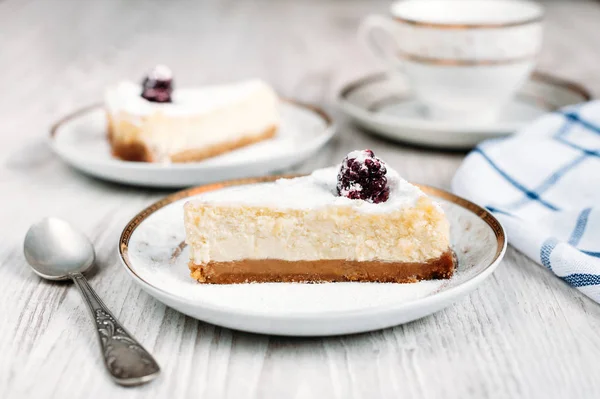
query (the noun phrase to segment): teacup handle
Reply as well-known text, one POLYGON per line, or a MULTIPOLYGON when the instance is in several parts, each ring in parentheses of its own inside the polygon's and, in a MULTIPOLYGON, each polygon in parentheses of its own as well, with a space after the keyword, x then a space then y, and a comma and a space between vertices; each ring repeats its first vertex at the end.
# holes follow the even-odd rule
POLYGON ((358 39, 361 44, 368 49, 378 58, 396 68, 403 68, 403 65, 398 56, 392 53, 376 39, 375 33, 379 31, 385 34, 393 44, 397 51, 400 49, 400 43, 396 34, 398 29, 395 22, 389 18, 379 15, 368 15, 361 23, 358 30, 358 39))

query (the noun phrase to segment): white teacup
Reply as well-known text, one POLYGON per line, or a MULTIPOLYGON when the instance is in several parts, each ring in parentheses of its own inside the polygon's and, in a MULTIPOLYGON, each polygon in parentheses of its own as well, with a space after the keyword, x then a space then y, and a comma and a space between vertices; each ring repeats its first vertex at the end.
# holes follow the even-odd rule
POLYGON ((543 9, 539 4, 523 0, 405 0, 394 3, 391 7, 391 17, 375 15, 368 16, 362 23, 359 30, 359 38, 375 55, 384 60, 391 70, 401 72, 407 76, 416 98, 426 107, 428 117, 433 120, 460 121, 475 124, 492 122, 497 119, 502 108, 525 82, 533 69, 541 46, 543 9), (388 37, 392 45, 384 46, 378 32, 388 37))

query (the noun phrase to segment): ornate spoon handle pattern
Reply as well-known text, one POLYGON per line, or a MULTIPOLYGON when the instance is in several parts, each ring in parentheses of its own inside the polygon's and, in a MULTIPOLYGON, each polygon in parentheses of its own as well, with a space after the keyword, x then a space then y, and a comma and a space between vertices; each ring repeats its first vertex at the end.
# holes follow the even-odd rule
POLYGON ((160 368, 153 358, 119 323, 90 286, 84 276, 80 273, 74 273, 69 275, 80 291, 86 302, 93 318, 100 342, 105 365, 114 380, 121 385, 136 385, 151 381, 159 374, 160 368))

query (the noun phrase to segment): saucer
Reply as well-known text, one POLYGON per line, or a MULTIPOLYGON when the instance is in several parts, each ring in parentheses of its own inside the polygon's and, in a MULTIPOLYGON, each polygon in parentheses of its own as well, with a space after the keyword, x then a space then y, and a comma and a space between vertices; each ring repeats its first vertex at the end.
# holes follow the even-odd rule
POLYGON ((201 162, 166 164, 122 161, 113 157, 107 139, 107 128, 105 112, 102 105, 95 105, 75 111, 58 122, 51 129, 50 143, 55 153, 71 166, 87 174, 103 179, 119 183, 151 187, 172 188, 191 186, 228 179, 263 175, 284 170, 307 159, 329 141, 335 133, 334 126, 329 116, 319 108, 289 100, 280 103, 281 124, 275 137, 201 162))
POLYGON ((500 223, 486 210, 453 194, 428 186, 418 186, 442 205, 450 223, 452 245, 458 260, 458 266, 453 277, 447 280, 434 280, 408 284, 382 283, 325 283, 313 284, 291 283, 257 283, 224 285, 200 284, 190 277, 188 267, 189 253, 184 243, 185 237, 182 213, 184 203, 200 194, 226 187, 274 180, 279 177, 265 177, 219 183, 187 190, 173 194, 141 211, 124 229, 119 241, 119 255, 127 273, 141 288, 161 302, 189 316, 217 325, 250 332, 294 336, 323 336, 364 332, 390 327, 424 317, 449 306, 475 289, 491 274, 500 262, 506 249, 506 236, 500 223))
POLYGON ((343 88, 338 97, 338 102, 342 110, 361 126, 374 133, 390 139, 413 144, 433 147, 453 149, 468 149, 487 139, 511 134, 540 116, 568 105, 589 101, 591 97, 587 90, 576 84, 555 78, 548 75, 536 72, 503 111, 499 121, 485 125, 475 125, 464 122, 448 122, 428 120, 422 106, 412 97, 406 80, 399 77, 397 73, 392 77, 384 73, 369 76, 350 83, 343 88))

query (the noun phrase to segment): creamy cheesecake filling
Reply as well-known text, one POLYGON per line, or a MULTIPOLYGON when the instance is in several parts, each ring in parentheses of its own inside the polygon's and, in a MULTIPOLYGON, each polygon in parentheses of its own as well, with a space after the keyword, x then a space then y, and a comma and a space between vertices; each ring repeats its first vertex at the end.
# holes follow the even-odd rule
POLYGON ((422 263, 439 258, 449 250, 449 225, 441 208, 427 197, 416 187, 403 180, 392 170, 388 170, 388 181, 391 188, 390 198, 386 203, 377 204, 340 197, 335 194, 336 168, 318 170, 310 176, 248 186, 242 186, 208 193, 185 205, 186 240, 190 248, 191 262, 196 265, 249 260, 273 259, 293 262, 326 260, 422 263))
POLYGON ((247 144, 271 137, 279 124, 278 98, 272 89, 261 81, 250 81, 237 84, 196 89, 179 89, 173 92, 173 103, 154 103, 146 100, 140 96, 141 89, 139 85, 127 81, 107 90, 105 102, 110 123, 110 136, 113 143, 123 146, 134 143, 141 143, 155 160, 164 160, 182 152, 207 148, 218 148, 224 144, 235 149, 235 143, 243 143, 247 144))
POLYGON ((374 260, 408 262, 420 262, 439 257, 449 247, 448 234, 449 226, 443 215, 428 198, 422 196, 414 207, 383 214, 362 214, 349 207, 327 207, 315 210, 290 210, 284 213, 261 207, 244 207, 186 206, 186 226, 192 259, 197 264, 205 264, 209 262, 224 262, 248 259, 277 259, 291 261, 328 259, 340 259, 362 261, 374 260))

